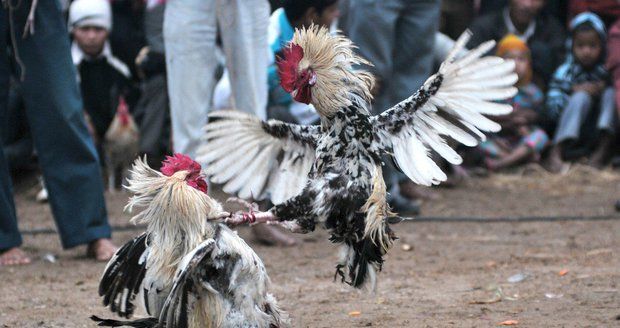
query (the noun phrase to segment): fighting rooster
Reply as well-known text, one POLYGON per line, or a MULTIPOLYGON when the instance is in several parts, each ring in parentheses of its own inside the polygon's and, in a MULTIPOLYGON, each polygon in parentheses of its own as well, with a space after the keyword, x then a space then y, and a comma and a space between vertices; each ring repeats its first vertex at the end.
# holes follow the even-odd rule
POLYGON ((383 257, 396 239, 388 224, 396 221, 387 204, 381 157, 386 154, 391 156, 406 175, 418 184, 431 185, 446 180, 446 176, 430 157, 434 152, 453 164, 461 164, 462 158, 446 143, 445 136, 468 146, 474 146, 485 137, 483 133, 500 131, 500 126, 483 115, 504 115, 511 111, 511 106, 491 102, 513 96, 517 90, 512 85, 517 81, 513 62, 496 57, 481 57, 495 45, 491 40, 457 59, 470 37, 470 32, 463 33, 436 75, 431 76, 416 93, 380 115, 372 116, 370 112, 373 77, 368 72, 352 69, 358 64, 370 64, 353 53, 353 44, 344 37, 330 35, 325 28, 313 27, 296 31, 294 37, 278 63, 282 87, 300 102, 313 104, 321 118, 321 126, 301 126, 272 120, 264 122, 254 117, 235 111, 218 111, 210 115, 211 121, 206 127, 205 144, 199 152, 198 161, 208 164, 207 174, 213 182, 224 184, 224 191, 236 194, 240 197, 271 198, 275 206, 265 212, 238 212, 226 221, 232 224, 264 222, 279 224, 297 232, 311 232, 317 223, 330 230, 332 242, 343 243, 343 253, 336 272, 347 283, 359 288, 367 281, 374 286, 376 271, 381 269, 383 257))
POLYGON ((130 210, 135 206, 146 208, 134 217, 133 221, 147 224, 146 232, 124 245, 109 262, 100 281, 99 292, 104 304, 123 317, 129 318, 135 309, 134 298, 142 292, 145 310, 151 318, 123 321, 91 317, 102 326, 162 327, 285 327, 287 323, 273 296, 267 292, 269 279, 262 261, 239 236, 224 225, 207 221, 229 216, 216 201, 207 195, 207 183, 201 175, 201 166, 186 156, 178 154, 165 160, 160 172, 153 170, 141 159, 136 160, 127 188, 134 194, 126 207, 130 210))

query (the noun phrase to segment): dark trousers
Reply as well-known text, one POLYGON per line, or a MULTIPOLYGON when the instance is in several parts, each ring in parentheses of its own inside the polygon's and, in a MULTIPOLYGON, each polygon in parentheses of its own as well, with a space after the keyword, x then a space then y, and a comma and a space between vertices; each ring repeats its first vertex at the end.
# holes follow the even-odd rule
MULTIPOLYGON (((25 0, 12 11, 14 32, 9 29, 9 9, 0 6, 0 120, 4 120, 7 108, 10 68, 5 49, 11 44, 10 33, 14 33, 15 46, 24 68, 22 85, 27 117, 48 191, 51 208, 60 234, 63 247, 67 248, 87 243, 96 239, 110 237, 111 230, 108 224, 103 193, 103 183, 96 151, 86 128, 82 111, 82 102, 77 85, 76 74, 71 59, 67 30, 57 0, 39 0, 35 16, 35 33, 22 39, 22 35, 31 0, 25 0)), ((0 250, 18 246, 22 241, 18 229, 9 173, 5 157, 0 147, 0 250)))

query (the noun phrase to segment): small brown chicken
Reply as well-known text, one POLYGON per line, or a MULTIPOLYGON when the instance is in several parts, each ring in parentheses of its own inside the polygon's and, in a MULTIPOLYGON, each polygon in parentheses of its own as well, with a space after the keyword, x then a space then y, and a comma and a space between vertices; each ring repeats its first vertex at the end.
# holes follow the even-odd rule
POLYGON ((103 145, 103 152, 108 182, 108 191, 114 192, 118 183, 121 185, 128 175, 128 170, 139 152, 139 131, 133 118, 129 112, 127 104, 124 97, 120 97, 116 113, 104 137, 103 145), (122 181, 117 181, 120 175, 122 181))

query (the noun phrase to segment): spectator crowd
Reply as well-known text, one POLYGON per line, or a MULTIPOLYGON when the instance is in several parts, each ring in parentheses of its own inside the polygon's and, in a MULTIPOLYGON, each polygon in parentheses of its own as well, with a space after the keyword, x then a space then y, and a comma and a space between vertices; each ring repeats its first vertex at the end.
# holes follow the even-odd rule
MULTIPOLYGON (((448 184, 456 184, 473 171, 495 172, 534 162, 554 173, 566 172, 571 162, 584 161, 597 168, 620 164, 618 136, 620 97, 620 2, 611 0, 275 0, 65 0, 50 9, 47 1, 20 1, 21 8, 4 1, 0 21, 0 44, 3 48, 2 81, 6 95, 0 97, 1 134, 0 171, 0 210, 13 209, 0 217, 0 253, 20 246, 8 177, 1 175, 41 165, 43 189, 50 200, 65 248, 87 243, 97 259, 108 259, 113 245, 98 245, 110 237, 102 196, 103 180, 92 176, 113 175, 113 170, 100 170, 111 163, 106 149, 113 125, 134 122, 140 135, 133 156, 145 155, 154 168, 172 151, 195 155, 209 111, 237 108, 265 119, 272 118, 300 124, 316 124, 319 118, 313 107, 296 101, 280 87, 275 62, 297 28, 319 25, 344 33, 358 46, 359 53, 375 65, 367 68, 377 77, 373 108, 377 114, 409 96, 435 71, 454 41, 467 28, 474 34, 467 47, 474 47, 489 39, 497 42, 493 54, 516 61, 518 95, 507 101, 514 109, 511 114, 495 118, 503 129, 474 149, 459 149, 465 159, 464 168, 443 164, 451 174, 448 184), (70 160, 64 170, 90 176, 92 188, 68 193, 70 174, 61 176, 57 169, 63 160, 70 160), (68 202, 81 197, 92 199, 81 203, 85 218, 62 219, 71 211, 68 202), (55 123, 54 116, 36 118, 40 112, 60 111, 66 123, 55 123), (33 27, 20 39, 29 12, 34 12, 33 27), (40 43, 37 58, 29 40, 40 43), (50 88, 49 96, 32 88, 50 88), (51 155, 53 149, 70 148, 51 155), (48 61, 56 61, 37 72, 48 61), (49 31, 56 39, 45 37, 49 31)), ((386 174, 391 206, 398 212, 417 212, 419 199, 434 196, 428 190, 416 187, 394 167, 387 167, 386 174)), ((263 227, 259 237, 276 244, 293 245, 295 240, 271 227, 263 227)), ((0 264, 19 262, 20 253, 8 260, 0 256, 0 264)), ((120 182, 108 179, 109 188, 120 182)))

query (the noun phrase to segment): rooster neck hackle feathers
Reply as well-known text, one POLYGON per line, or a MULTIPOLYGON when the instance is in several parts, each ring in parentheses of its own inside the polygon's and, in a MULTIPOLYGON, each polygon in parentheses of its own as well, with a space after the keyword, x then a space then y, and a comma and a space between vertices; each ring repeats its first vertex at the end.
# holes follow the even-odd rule
POLYGON ((316 75, 316 82, 312 87, 312 103, 320 115, 330 118, 340 109, 351 105, 351 94, 355 94, 368 102, 372 100, 371 90, 374 83, 374 79, 371 73, 353 68, 358 65, 371 65, 369 62, 355 54, 354 49, 355 47, 350 40, 340 35, 330 35, 328 28, 313 25, 308 28, 297 29, 291 42, 291 46, 298 45, 303 49, 303 56, 299 62, 297 73, 310 68, 316 75))
POLYGON ((143 159, 136 159, 126 188, 134 194, 130 199, 125 209, 131 212, 135 206, 145 208, 131 219, 133 223, 147 223, 147 230, 151 236, 151 256, 149 256, 150 265, 154 271, 159 271, 172 279, 177 266, 182 256, 197 246, 206 238, 212 237, 214 230, 211 224, 207 222, 207 218, 215 216, 223 211, 221 205, 204 193, 186 183, 187 176, 192 172, 188 170, 178 171, 169 177, 149 167, 143 159))

